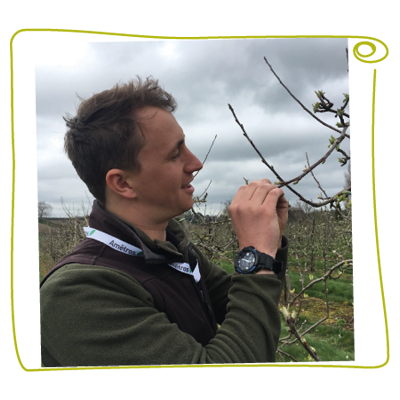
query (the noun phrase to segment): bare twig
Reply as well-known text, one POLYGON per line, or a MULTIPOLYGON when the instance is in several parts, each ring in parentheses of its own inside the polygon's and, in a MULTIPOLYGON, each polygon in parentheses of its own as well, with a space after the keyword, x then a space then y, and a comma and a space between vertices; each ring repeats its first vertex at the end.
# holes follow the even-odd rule
MULTIPOLYGON (((321 186, 319 182, 316 178, 314 174, 311 169, 311 174, 315 181, 316 181, 317 185, 319 188, 324 194, 326 198, 329 198, 325 191, 324 190, 321 186)), ((350 221, 352 220, 349 218, 341 212, 340 207, 336 207, 335 205, 335 209, 339 212, 342 217, 350 221)), ((308 156, 307 152, 306 154, 307 164, 309 168, 310 168, 308 156)), ((351 187, 349 187, 345 189, 349 191, 351 190, 351 187)), ((332 197, 339 196, 337 195, 336 195, 332 197)))
POLYGON ((348 99, 346 100, 344 105, 338 110, 332 110, 333 104, 330 100, 325 97, 323 92, 321 91, 317 91, 319 92, 315 92, 320 102, 318 103, 319 107, 315 109, 314 110, 315 113, 321 113, 330 112, 335 114, 335 118, 339 116, 339 118, 343 126, 346 124, 343 118, 344 115, 348 118, 350 118, 348 114, 344 112, 349 100, 348 99))
POLYGON ((225 259, 231 263, 232 261, 232 259, 227 257, 218 250, 213 246, 208 246, 202 243, 198 243, 197 246, 201 247, 211 252, 214 252, 218 254, 220 258, 224 258, 225 259))
POLYGON ((322 163, 322 165, 331 154, 339 145, 344 139, 348 126, 347 126, 343 128, 343 129, 340 136, 333 142, 329 150, 316 162, 310 167, 305 170, 302 174, 290 180, 286 181, 280 181, 278 185, 279 187, 286 186, 291 183, 295 183, 296 184, 313 170, 319 165, 322 163))
POLYGON ((337 269, 341 267, 347 263, 350 266, 352 266, 352 261, 353 260, 349 259, 348 260, 344 260, 340 262, 332 267, 321 277, 312 281, 305 287, 295 296, 290 304, 293 304, 297 297, 301 296, 303 293, 318 282, 325 281, 329 278, 330 278, 332 273, 337 269))
POLYGON ((280 357, 283 363, 284 361, 285 363, 285 360, 282 355, 282 353, 281 355, 278 348, 277 351, 277 352, 280 357))
POLYGON ((346 155, 348 154, 341 149, 339 148, 338 147, 337 151, 344 155, 344 157, 346 158, 342 159, 341 167, 342 166, 346 165, 348 160, 350 160, 350 156, 346 155))
POLYGON ((282 356, 282 354, 290 358, 296 362, 298 362, 298 360, 291 355, 285 352, 278 348, 277 350, 278 354, 282 357, 281 358, 283 362, 284 360, 282 356))
POLYGON ((267 63, 270 69, 280 83, 286 90, 295 101, 308 113, 315 119, 323 125, 339 133, 341 133, 342 132, 338 129, 326 123, 318 118, 301 103, 290 91, 283 83, 279 77, 275 72, 272 67, 267 60, 265 56, 264 58, 265 62, 267 63))
POLYGON ((312 176, 320 190, 324 193, 326 198, 328 198, 328 196, 324 190, 321 186, 319 182, 316 178, 313 172, 310 168, 309 157, 308 159, 308 155, 306 152, 306 156, 308 168, 309 168, 312 176))
POLYGON ((208 185, 201 195, 197 196, 195 196, 194 200, 196 204, 196 199, 197 201, 198 202, 202 202, 205 200, 201 198, 206 194, 206 193, 212 182, 212 181, 211 179, 208 185))
POLYGON ((300 335, 296 328, 296 323, 295 319, 290 316, 286 316, 286 321, 289 327, 289 332, 293 334, 296 338, 303 346, 308 353, 313 357, 315 361, 321 361, 319 357, 317 355, 314 349, 311 348, 306 341, 303 335, 300 335))
POLYGON ((254 143, 250 138, 247 133, 244 127, 240 122, 237 117, 234 110, 229 103, 228 106, 233 115, 236 122, 240 127, 244 135, 261 159, 262 162, 272 171, 279 181, 277 182, 277 186, 281 187, 285 186, 297 196, 304 202, 314 207, 321 207, 328 204, 335 202, 335 196, 338 196, 343 193, 344 189, 324 202, 316 203, 310 201, 306 199, 298 192, 288 185, 291 183, 296 184, 309 173, 319 165, 325 162, 326 160, 340 143, 344 140, 348 126, 345 126, 341 132, 341 135, 332 143, 331 147, 326 154, 300 175, 290 180, 286 181, 282 178, 274 168, 274 167, 269 164, 262 155, 254 143))
POLYGON ((243 126, 239 121, 235 114, 234 110, 230 104, 228 104, 228 106, 233 115, 236 122, 240 127, 242 130, 243 134, 250 143, 254 149, 260 157, 263 163, 276 175, 278 179, 282 179, 277 173, 274 169, 273 166, 269 165, 260 152, 249 137, 243 126))
MULTIPOLYGON (((204 164, 206 161, 210 152, 211 152, 211 150, 217 137, 217 136, 216 134, 207 153, 204 159, 202 164, 204 164)), ((200 171, 201 170, 197 171, 194 175, 195 178, 197 175, 200 171)))

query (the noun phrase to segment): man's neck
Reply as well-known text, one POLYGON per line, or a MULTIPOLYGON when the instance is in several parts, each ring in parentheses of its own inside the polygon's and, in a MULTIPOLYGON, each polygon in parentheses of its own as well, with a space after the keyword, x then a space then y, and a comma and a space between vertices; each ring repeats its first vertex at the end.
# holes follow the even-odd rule
POLYGON ((150 229, 146 227, 131 223, 133 225, 142 231, 147 234, 147 236, 154 241, 155 240, 166 241, 166 229, 159 230, 155 229, 150 229))
POLYGON ((135 209, 124 207, 114 207, 108 204, 105 208, 108 211, 139 229, 148 235, 150 239, 155 240, 166 241, 166 228, 169 221, 157 222, 147 217, 147 216, 135 209))

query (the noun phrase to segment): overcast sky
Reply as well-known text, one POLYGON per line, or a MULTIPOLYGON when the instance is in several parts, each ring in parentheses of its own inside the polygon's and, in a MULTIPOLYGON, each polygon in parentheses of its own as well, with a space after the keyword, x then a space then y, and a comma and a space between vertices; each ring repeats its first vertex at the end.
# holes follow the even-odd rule
MULTIPOLYGON (((266 177, 275 182, 276 178, 262 162, 242 133, 227 105, 231 104, 248 134, 266 159, 285 180, 291 179, 302 173, 306 163, 306 151, 312 164, 328 150, 330 135, 339 135, 318 123, 296 103, 279 83, 264 61, 264 55, 287 87, 309 110, 317 100, 314 91, 322 89, 338 109, 343 103, 343 93, 349 93, 346 55, 347 39, 297 39, 152 40, 125 42, 85 43, 61 49, 47 49, 36 63, 37 150, 38 158, 38 200, 52 204, 54 216, 65 216, 60 199, 72 210, 79 212, 83 202, 87 208, 93 198, 87 188, 80 180, 63 150, 63 138, 66 128, 62 117, 69 113, 74 115, 79 102, 77 95, 84 98, 112 87, 118 82, 126 82, 138 75, 145 78, 150 75, 159 80, 160 85, 175 97, 179 106, 174 115, 184 131, 188 147, 202 162, 213 140, 218 135, 203 169, 194 180, 195 195, 200 195, 212 181, 208 191, 207 213, 220 211, 225 200, 232 199, 239 187, 244 184, 243 177, 250 180, 266 177)), ((346 167, 341 167, 337 159, 342 156, 334 151, 328 161, 315 170, 315 175, 329 196, 343 189, 346 167)), ((316 200, 320 191, 311 177, 303 180, 295 188, 307 198, 316 200)), ((334 126, 337 121, 331 113, 316 115, 334 126)), ((285 194, 293 207, 297 200, 286 188, 285 194)), ((342 148, 349 153, 349 140, 342 148)))

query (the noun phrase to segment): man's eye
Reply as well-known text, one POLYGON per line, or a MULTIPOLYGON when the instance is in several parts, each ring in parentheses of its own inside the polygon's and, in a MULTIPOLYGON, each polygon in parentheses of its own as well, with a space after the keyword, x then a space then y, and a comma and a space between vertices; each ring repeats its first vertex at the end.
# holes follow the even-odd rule
POLYGON ((179 157, 180 153, 176 154, 176 155, 172 157, 172 160, 175 160, 179 157))

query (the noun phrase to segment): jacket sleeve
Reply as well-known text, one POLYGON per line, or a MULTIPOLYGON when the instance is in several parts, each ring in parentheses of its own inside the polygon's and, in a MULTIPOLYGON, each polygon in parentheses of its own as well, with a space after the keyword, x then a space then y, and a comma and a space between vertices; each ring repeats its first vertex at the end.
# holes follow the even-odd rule
MULTIPOLYGON (((192 246, 196 253, 201 267, 201 273, 205 280, 212 304, 217 323, 221 324, 225 317, 228 300, 228 293, 232 285, 231 276, 224 270, 220 267, 208 261, 208 260, 196 246, 192 244, 192 246)), ((283 265, 282 271, 277 275, 283 286, 285 274, 287 268, 288 246, 288 240, 284 235, 282 238, 282 244, 275 257, 277 261, 281 261, 283 265)))
POLYGON ((180 331, 176 324, 171 324, 166 316, 155 308, 152 297, 136 280, 122 272, 99 266, 71 264, 65 266, 51 276, 41 290, 41 323, 42 361, 45 366, 94 366, 195 364, 252 363, 273 362, 280 334, 280 318, 277 306, 280 296, 282 285, 278 278, 269 275, 231 276, 212 267, 208 275, 209 281, 214 278, 223 284, 211 288, 215 299, 219 286, 228 294, 225 303, 225 315, 215 337, 204 347, 190 335, 180 331))

